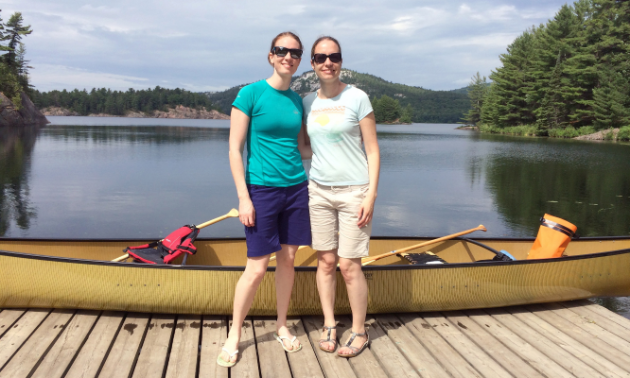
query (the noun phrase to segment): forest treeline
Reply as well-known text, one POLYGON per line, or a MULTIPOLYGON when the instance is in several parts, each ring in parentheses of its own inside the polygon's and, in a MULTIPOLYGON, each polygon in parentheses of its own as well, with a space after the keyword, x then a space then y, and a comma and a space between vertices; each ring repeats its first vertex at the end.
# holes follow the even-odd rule
POLYGON ((545 24, 527 30, 507 47, 507 53, 500 55, 502 66, 493 71, 489 77, 492 82, 488 87, 485 78, 478 74, 473 77, 469 92, 471 108, 464 119, 467 123, 477 125, 483 131, 532 135, 565 136, 575 136, 604 129, 621 128, 620 134, 630 136, 630 0, 580 0, 570 5, 563 5, 552 20, 545 24))
POLYGON ((16 11, 5 24, 2 20, 0 9, 0 55, 0 87, 0 91, 11 100, 16 108, 20 109, 22 102, 20 96, 21 92, 31 93, 31 86, 29 83, 28 70, 33 67, 28 66, 29 61, 25 59, 26 49, 22 39, 33 32, 29 25, 24 25, 24 21, 21 13, 16 11))
POLYGON ((211 101, 205 94, 192 92, 178 88, 174 89, 168 89, 157 86, 153 89, 141 90, 130 89, 125 92, 103 88, 99 89, 93 89, 89 92, 85 90, 60 91, 40 92, 36 90, 32 92, 32 100, 38 107, 43 108, 52 106, 59 107, 73 111, 81 115, 97 114, 102 113, 114 115, 124 115, 130 111, 137 111, 149 114, 157 110, 165 111, 177 105, 181 105, 192 108, 204 108, 208 110, 213 109, 211 101))

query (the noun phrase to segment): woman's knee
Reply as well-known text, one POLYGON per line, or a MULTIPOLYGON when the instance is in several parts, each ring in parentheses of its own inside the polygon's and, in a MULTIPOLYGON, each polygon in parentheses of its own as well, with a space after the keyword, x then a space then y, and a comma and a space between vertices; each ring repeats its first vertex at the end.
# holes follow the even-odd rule
POLYGON ((318 253, 318 270, 327 273, 331 273, 336 270, 337 264, 336 254, 331 252, 325 253, 318 253))
POLYGON ((340 270, 345 281, 351 281, 360 277, 363 277, 363 273, 361 268, 361 264, 356 262, 351 259, 340 259, 340 270))

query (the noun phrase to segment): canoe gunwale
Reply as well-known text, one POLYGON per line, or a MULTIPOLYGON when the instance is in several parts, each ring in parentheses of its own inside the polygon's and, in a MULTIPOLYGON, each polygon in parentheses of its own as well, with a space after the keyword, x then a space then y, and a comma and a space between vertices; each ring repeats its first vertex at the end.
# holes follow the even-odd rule
MULTIPOLYGON (((136 238, 102 239, 94 238, 76 238, 72 239, 60 238, 31 238, 9 237, 0 237, 0 241, 23 241, 46 242, 125 242, 134 243, 160 240, 160 237, 136 238)), ((370 240, 430 240, 439 238, 443 236, 372 236, 370 240)), ((577 241, 593 241, 626 240, 630 239, 630 235, 624 235, 620 236, 604 236, 582 237, 573 240, 577 241)), ((536 239, 534 237, 514 238, 486 237, 475 237, 474 240, 483 241, 498 241, 513 242, 517 241, 532 242, 536 239)), ((245 237, 200 237, 195 239, 198 241, 244 241, 245 237)), ((462 240, 459 237, 452 240, 462 240)))
MULTIPOLYGON (((398 270, 433 269, 449 269, 471 267, 489 267, 511 265, 538 264, 549 264, 586 259, 593 259, 615 255, 624 254, 630 254, 630 248, 619 250, 549 259, 539 259, 508 261, 491 261, 459 263, 438 264, 420 265, 387 265, 365 266, 361 268, 365 271, 398 270)), ((42 255, 19 252, 0 250, 0 256, 4 256, 39 260, 66 263, 95 265, 114 266, 125 268, 160 269, 216 271, 244 271, 246 266, 223 266, 201 265, 159 265, 115 262, 111 261, 92 260, 42 255)), ((313 272, 317 270, 317 266, 309 267, 295 266, 295 272, 313 272)), ((266 271, 275 271, 275 267, 269 266, 266 271)))

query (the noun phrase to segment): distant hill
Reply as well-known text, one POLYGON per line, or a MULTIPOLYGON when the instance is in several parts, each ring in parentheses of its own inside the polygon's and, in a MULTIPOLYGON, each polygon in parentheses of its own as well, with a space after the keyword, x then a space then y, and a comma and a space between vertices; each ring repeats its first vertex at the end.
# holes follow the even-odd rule
MULTIPOLYGON (((354 85, 366 92, 372 99, 386 95, 398 100, 403 108, 410 104, 414 110, 412 121, 419 123, 458 123, 470 107, 470 101, 468 97, 466 88, 453 91, 435 91, 422 88, 389 82, 373 75, 361 73, 343 68, 341 76, 343 82, 354 85)), ((314 71, 309 71, 293 78, 291 88, 303 97, 319 88, 319 83, 314 71)), ((239 91, 246 83, 221 92, 207 93, 213 105, 219 108, 229 115, 231 105, 239 91)))

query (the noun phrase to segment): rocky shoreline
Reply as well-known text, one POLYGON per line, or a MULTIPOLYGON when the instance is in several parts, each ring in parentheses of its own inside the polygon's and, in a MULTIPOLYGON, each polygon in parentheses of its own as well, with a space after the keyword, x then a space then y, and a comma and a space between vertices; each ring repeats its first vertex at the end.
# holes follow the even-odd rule
POLYGON ((35 106, 28 96, 23 91, 21 94, 21 103, 19 111, 11 100, 0 91, 0 127, 6 127, 41 126, 50 123, 46 118, 35 106))
MULTIPOLYGON (((609 130, 602 130, 595 133, 581 136, 573 138, 573 139, 580 140, 590 140, 592 141, 605 140, 605 135, 606 135, 611 131, 609 130)), ((615 140, 617 139, 617 135, 620 129, 618 128, 617 128, 612 130, 613 134, 613 139, 615 140)))
MULTIPOLYGON (((131 111, 123 116, 102 113, 94 114, 89 114, 90 117, 115 117, 138 118, 159 118, 182 119, 220 119, 229 120, 230 116, 215 110, 197 109, 186 107, 182 105, 179 105, 174 108, 171 108, 166 111, 155 110, 152 114, 136 111, 131 111)), ((80 116, 77 112, 72 111, 68 109, 57 107, 50 107, 42 109, 42 113, 47 116, 80 116)))

